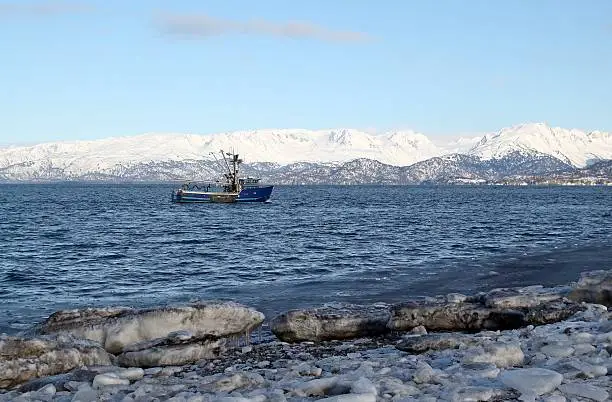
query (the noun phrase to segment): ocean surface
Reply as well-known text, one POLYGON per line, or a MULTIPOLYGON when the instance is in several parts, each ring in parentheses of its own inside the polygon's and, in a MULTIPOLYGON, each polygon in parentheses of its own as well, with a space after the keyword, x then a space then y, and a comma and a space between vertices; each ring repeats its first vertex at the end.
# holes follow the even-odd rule
POLYGON ((269 316, 289 309, 333 302, 396 302, 415 297, 456 292, 471 293, 500 286, 547 285, 564 284, 576 279, 581 271, 612 267, 612 187, 568 187, 284 186, 276 187, 270 204, 218 204, 178 205, 170 203, 171 184, 0 184, 0 332, 14 333, 28 328, 58 309, 92 306, 120 305, 141 307, 203 299, 227 299, 240 301, 258 308, 269 316))

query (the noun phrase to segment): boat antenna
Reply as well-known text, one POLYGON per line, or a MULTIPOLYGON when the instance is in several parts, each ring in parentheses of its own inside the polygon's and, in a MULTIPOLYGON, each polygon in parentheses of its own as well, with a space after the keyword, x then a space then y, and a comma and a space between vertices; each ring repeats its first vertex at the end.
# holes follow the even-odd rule
POLYGON ((221 150, 221 154, 225 163, 225 165, 230 175, 232 174, 232 171, 228 162, 225 156, 225 154, 223 150, 221 150))
POLYGON ((222 169, 220 170, 225 170, 226 168, 227 167, 223 165, 216 156, 215 153, 211 152, 210 153, 213 157, 218 166, 222 169))

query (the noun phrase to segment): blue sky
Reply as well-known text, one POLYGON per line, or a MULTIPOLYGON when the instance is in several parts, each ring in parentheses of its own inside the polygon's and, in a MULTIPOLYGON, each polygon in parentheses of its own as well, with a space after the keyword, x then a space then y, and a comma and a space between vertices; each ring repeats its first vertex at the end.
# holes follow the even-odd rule
POLYGON ((260 128, 328 128, 347 127, 381 130, 407 127, 432 135, 480 133, 523 122, 543 121, 556 126, 612 131, 612 0, 523 0, 501 1, 479 0, 382 0, 378 1, 350 0, 187 0, 13 1, 0 0, 0 50, 3 54, 0 78, 0 144, 95 138, 153 132, 205 133, 260 128))

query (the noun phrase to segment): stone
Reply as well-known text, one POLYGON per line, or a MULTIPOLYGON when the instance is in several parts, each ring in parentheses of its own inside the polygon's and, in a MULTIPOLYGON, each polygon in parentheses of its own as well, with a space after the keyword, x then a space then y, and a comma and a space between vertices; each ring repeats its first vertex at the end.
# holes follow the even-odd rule
POLYGON ((542 398, 542 402, 565 402, 567 401, 565 397, 561 395, 553 395, 549 396, 542 398))
POLYGON ((280 339, 287 342, 310 341, 319 341, 339 339, 349 339, 383 334, 389 332, 387 325, 389 318, 389 311, 387 305, 360 305, 337 303, 317 308, 301 310, 292 310, 275 317, 270 324, 272 332, 280 339))
POLYGON ((72 402, 93 402, 98 401, 98 392, 94 390, 90 389, 84 389, 76 392, 73 398, 72 397, 72 402))
POLYGON ((120 378, 129 379, 127 380, 133 381, 141 379, 144 377, 144 370, 141 368, 135 367, 131 367, 116 372, 117 376, 120 378))
POLYGON ((327 394, 337 385, 339 378, 335 376, 331 376, 333 377, 329 377, 314 379, 300 384, 292 390, 298 395, 303 396, 323 396, 327 394))
POLYGON ((55 395, 57 391, 55 386, 52 384, 47 384, 39 390, 38 389, 38 394, 41 395, 46 395, 53 396, 55 395))
POLYGON ((485 387, 475 386, 468 386, 455 390, 452 395, 451 401, 455 402, 476 401, 489 401, 494 395, 493 389, 485 387))
POLYGON ((427 329, 423 326, 417 326, 410 331, 411 334, 416 335, 426 335, 427 333, 427 329))
POLYGON ((19 386, 19 391, 23 393, 33 391, 37 391, 47 385, 51 384, 58 390, 64 389, 66 383, 71 381, 71 374, 67 373, 62 374, 33 379, 28 381, 24 383, 19 386))
POLYGON ((609 392, 604 389, 590 384, 580 383, 566 383, 568 384, 563 384, 558 387, 560 391, 567 395, 572 396, 576 396, 591 399, 597 401, 604 401, 608 400, 609 396, 609 392))
POLYGON ((225 376, 216 381, 213 385, 213 389, 217 392, 231 392, 235 390, 240 388, 257 386, 262 384, 266 381, 264 379, 261 375, 254 373, 240 372, 234 374, 230 376, 225 376))
POLYGON ((445 299, 447 303, 461 303, 467 300, 467 296, 459 293, 450 293, 445 296, 445 299))
POLYGON ((93 342, 66 336, 45 336, 37 338, 25 338, 0 335, 0 388, 9 388, 35 378, 65 373, 80 366, 101 364, 110 365, 113 357, 97 344, 93 342))
POLYGON ((403 351, 420 354, 432 350, 457 349, 475 343, 474 338, 466 335, 453 333, 435 333, 419 336, 412 336, 403 338, 400 343, 396 344, 396 348, 403 351))
POLYGON ((571 356, 574 353, 575 349, 568 345, 550 344, 552 345, 546 345, 541 348, 540 351, 549 357, 562 358, 571 356))
POLYGON ((170 343, 182 342, 186 338, 207 336, 225 337, 245 334, 260 325, 264 319, 263 314, 251 308, 234 302, 204 301, 184 306, 174 306, 144 309, 116 308, 69 310, 55 312, 40 326, 39 332, 43 334, 68 333, 76 337, 88 339, 102 344, 107 351, 114 354, 122 353, 127 346, 161 338, 169 338, 170 343))
POLYGON ((535 306, 525 310, 525 322, 531 325, 541 325, 558 322, 569 318, 581 311, 585 310, 586 307, 580 304, 574 302, 563 300, 558 301, 553 301, 543 304, 535 306))
POLYGON ((518 391, 523 394, 539 396, 550 392, 556 389, 561 383, 563 379, 562 375, 554 371, 541 368, 524 368, 520 369, 513 369, 502 372, 499 377, 500 381, 505 385, 518 391))
POLYGON ((607 271, 603 270, 598 271, 584 272, 572 291, 568 296, 569 299, 579 302, 584 302, 605 305, 603 306, 612 307, 612 270, 607 271))
POLYGON ((569 363, 571 367, 579 371, 578 377, 583 378, 592 378, 604 376, 608 373, 607 367, 599 365, 595 365, 580 361, 573 361, 569 363))
POLYGON ((511 310, 495 310, 476 303, 454 303, 450 304, 442 301, 419 300, 395 304, 391 308, 391 315, 388 325, 391 330, 398 331, 408 331, 419 326, 423 326, 429 331, 452 331, 514 329, 525 325, 525 317, 522 312, 511 310))
POLYGON ((554 301, 560 300, 569 293, 570 289, 568 287, 552 288, 544 288, 540 286, 535 287, 513 288, 505 288, 495 289, 485 294, 484 299, 485 306, 498 309, 506 309, 529 308, 554 301))
POLYGON ((144 374, 150 376, 155 376, 161 373, 163 369, 162 367, 153 367, 145 369, 144 370, 144 374))
POLYGON ((115 373, 109 373, 107 374, 99 374, 94 378, 93 383, 93 388, 98 389, 111 385, 130 385, 130 380, 118 377, 115 373))
POLYGON ((378 393, 376 386, 366 377, 360 377, 359 379, 352 383, 350 391, 354 394, 370 394, 377 395, 378 393))
POLYGON ((342 395, 339 395, 321 399, 319 399, 319 402, 376 402, 377 398, 375 394, 346 394, 342 395))
POLYGON ((419 362, 419 363, 415 372, 412 379, 415 383, 419 384, 428 383, 431 381, 435 374, 434 370, 430 365, 424 362, 419 362))
POLYGON ((522 365, 524 361, 524 354, 519 344, 496 342, 494 343, 486 344, 483 348, 483 352, 478 351, 467 356, 466 355, 465 362, 470 363, 494 363, 498 368, 503 368, 522 365))
POLYGON ((226 339, 210 335, 205 335, 201 337, 191 338, 186 342, 178 339, 162 338, 126 346, 123 353, 117 356, 117 364, 126 367, 131 367, 152 368, 162 366, 172 366, 183 365, 196 362, 205 359, 213 359, 218 357, 225 349, 226 339))

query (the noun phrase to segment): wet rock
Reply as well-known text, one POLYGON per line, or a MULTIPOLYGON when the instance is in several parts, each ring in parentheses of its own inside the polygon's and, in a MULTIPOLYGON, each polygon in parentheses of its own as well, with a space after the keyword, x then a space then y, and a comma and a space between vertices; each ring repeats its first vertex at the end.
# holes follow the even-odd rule
POLYGON ((84 365, 111 364, 112 358, 100 345, 90 341, 75 339, 69 336, 30 338, 13 337, 2 335, 0 339, 0 388, 8 388, 25 382, 31 379, 63 373, 84 365))
POLYGON ((532 287, 514 288, 505 288, 495 289, 485 294, 483 298, 483 302, 486 307, 498 309, 508 309, 529 308, 554 301, 560 300, 568 294, 572 290, 568 287, 546 288, 539 286, 530 286, 532 287))
POLYGON ((554 301, 529 308, 525 312, 525 320, 528 324, 535 325, 542 325, 561 321, 566 319, 585 309, 586 307, 571 301, 561 300, 563 301, 554 301))
POLYGON ((604 305, 610 307, 612 306, 612 270, 601 270, 582 273, 581 277, 571 293, 567 297, 574 301, 591 303, 604 305))
POLYGON ((226 341, 225 339, 210 335, 205 335, 199 338, 195 337, 186 339, 170 338, 163 338, 130 345, 125 347, 124 352, 117 357, 117 364, 126 367, 137 367, 150 368, 162 366, 177 366, 196 362, 200 360, 217 358, 223 352, 226 341))
POLYGON ((388 333, 387 323, 389 319, 389 311, 387 305, 368 305, 334 304, 318 308, 302 310, 293 310, 282 314, 274 318, 271 323, 271 330, 278 338, 287 342, 306 341, 320 341, 334 339, 347 339, 388 333))
POLYGON ((187 331, 198 337, 209 335, 224 337, 244 334, 259 326, 263 321, 265 315, 249 307, 233 302, 208 301, 195 303, 185 306, 165 307, 145 309, 115 308, 89 309, 59 311, 53 314, 40 326, 39 330, 41 334, 64 333, 98 342, 109 352, 115 354, 121 353, 127 345, 170 336, 174 340, 181 340, 182 331, 187 331))
POLYGON ((524 313, 513 310, 495 310, 476 303, 448 303, 440 301, 421 300, 423 301, 413 301, 396 304, 391 307, 391 317, 388 325, 391 330, 407 331, 421 325, 429 331, 452 331, 514 329, 526 325, 524 313))
POLYGON ((420 354, 432 350, 457 349, 475 343, 474 338, 466 335, 454 333, 437 333, 418 336, 405 337, 401 342, 396 345, 397 349, 411 353, 415 353, 420 354))

